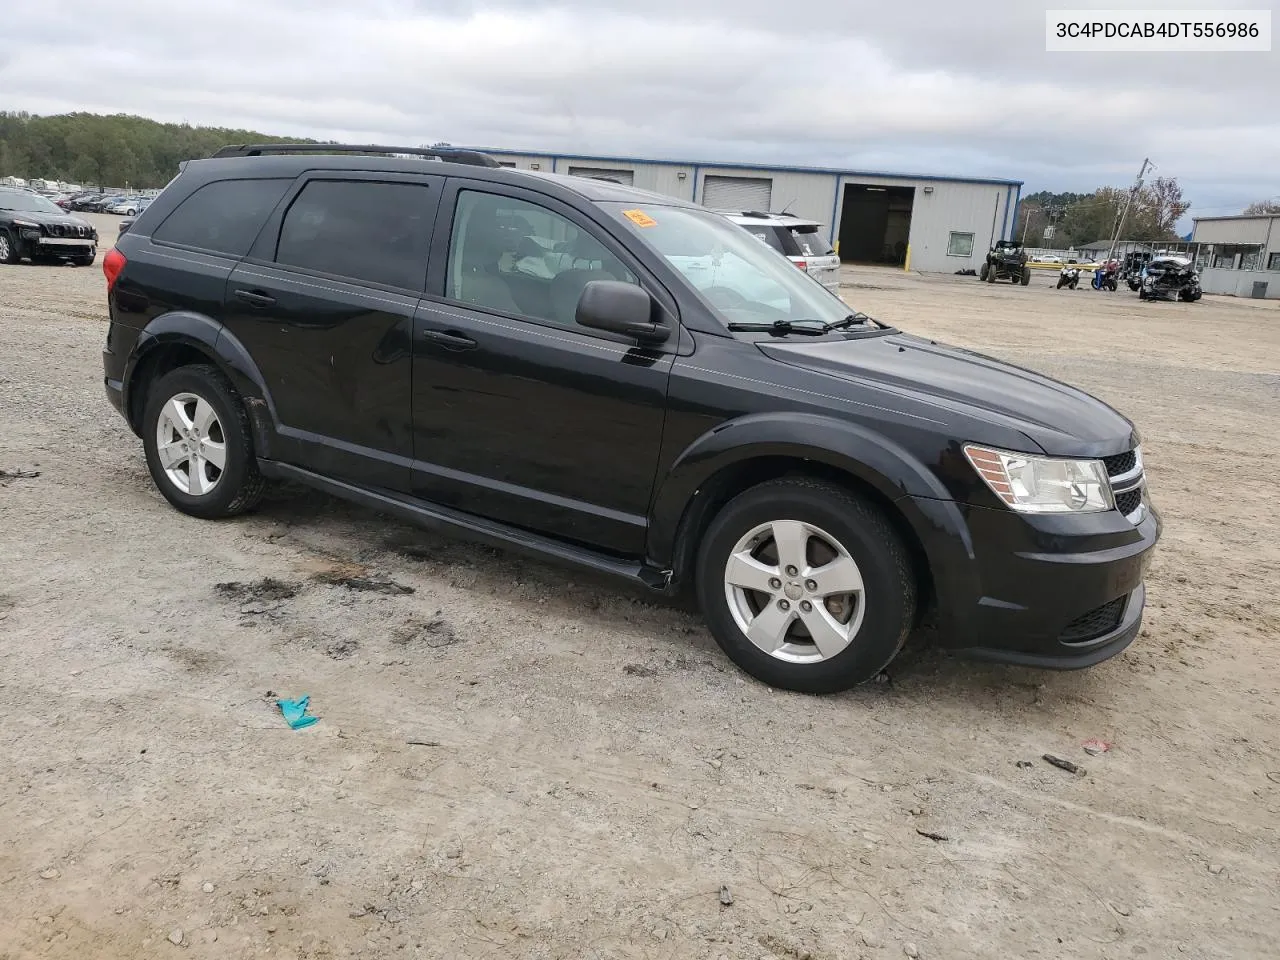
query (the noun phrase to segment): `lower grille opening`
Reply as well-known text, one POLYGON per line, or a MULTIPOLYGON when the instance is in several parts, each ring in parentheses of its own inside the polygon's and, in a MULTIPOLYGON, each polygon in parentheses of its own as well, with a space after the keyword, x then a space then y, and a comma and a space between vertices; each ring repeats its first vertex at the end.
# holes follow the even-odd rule
POLYGON ((1116 495, 1115 500, 1117 508, 1120 512, 1126 516, 1132 513, 1138 508, 1142 501, 1142 493, 1141 488, 1116 495))
POLYGON ((1082 643, 1102 636, 1114 630, 1119 624, 1123 615, 1127 597, 1120 597, 1094 609, 1070 622, 1063 630, 1058 639, 1063 643, 1082 643))

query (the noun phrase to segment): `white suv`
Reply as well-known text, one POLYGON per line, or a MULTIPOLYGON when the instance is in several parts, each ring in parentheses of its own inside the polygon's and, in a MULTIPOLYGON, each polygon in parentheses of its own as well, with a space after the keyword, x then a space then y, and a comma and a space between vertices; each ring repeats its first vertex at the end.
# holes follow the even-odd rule
POLYGON ((839 277, 840 259, 826 238, 822 223, 785 214, 748 211, 739 213, 719 211, 732 222, 741 226, 804 270, 834 294, 839 295, 839 277))

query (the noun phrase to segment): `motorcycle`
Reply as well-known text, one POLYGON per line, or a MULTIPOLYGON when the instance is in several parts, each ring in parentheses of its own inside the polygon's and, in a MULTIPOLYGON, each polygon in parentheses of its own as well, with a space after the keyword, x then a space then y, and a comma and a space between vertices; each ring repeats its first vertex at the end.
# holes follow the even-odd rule
POLYGON ((1080 271, 1078 267, 1072 266, 1064 266, 1061 270, 1056 289, 1060 289, 1066 287, 1073 290, 1077 288, 1080 271))
POLYGON ((1189 302, 1196 302, 1203 296, 1199 281, 1199 276, 1190 260, 1180 256, 1163 256, 1152 259, 1143 270, 1138 295, 1141 300, 1165 300, 1189 302))
POLYGON ((1118 267, 1112 263, 1107 263, 1095 269, 1091 282, 1092 290, 1105 290, 1115 292, 1118 288, 1117 277, 1118 267))

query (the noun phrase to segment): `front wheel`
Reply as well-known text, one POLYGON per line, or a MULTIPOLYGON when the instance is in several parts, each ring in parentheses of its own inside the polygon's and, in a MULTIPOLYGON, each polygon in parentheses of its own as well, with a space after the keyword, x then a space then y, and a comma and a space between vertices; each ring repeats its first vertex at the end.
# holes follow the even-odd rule
POLYGON ((17 263, 19 259, 15 243, 7 231, 0 229, 0 264, 13 264, 17 263))
POLYGON ((1021 277, 1020 281, 1022 286, 1027 286, 1029 283, 1031 275, 1030 268, 1024 267, 1021 272, 1021 277))
POLYGON ((768 482, 740 494, 716 515, 701 544, 697 569, 697 592, 703 614, 717 643, 740 668, 770 686, 809 693, 832 693, 874 678, 897 654, 914 624, 917 590, 909 556, 900 536, 878 508, 842 487, 802 477, 768 482))
POLYGON ((990 267, 989 263, 984 262, 980 267, 979 276, 980 282, 987 282, 990 267))
POLYGON ((147 464, 154 482, 168 501, 184 513, 208 519, 232 516, 254 507, 260 499, 265 485, 254 456, 248 417, 234 389, 217 368, 210 365, 193 365, 169 372, 149 388, 142 430, 147 464))

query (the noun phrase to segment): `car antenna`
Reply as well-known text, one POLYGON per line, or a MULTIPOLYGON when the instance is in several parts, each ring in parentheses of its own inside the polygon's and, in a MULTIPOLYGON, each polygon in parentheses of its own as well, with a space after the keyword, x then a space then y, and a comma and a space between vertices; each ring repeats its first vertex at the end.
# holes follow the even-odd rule
POLYGON ((780 213, 784 214, 790 213, 789 212, 791 205, 795 203, 798 198, 793 198, 783 209, 780 213))

